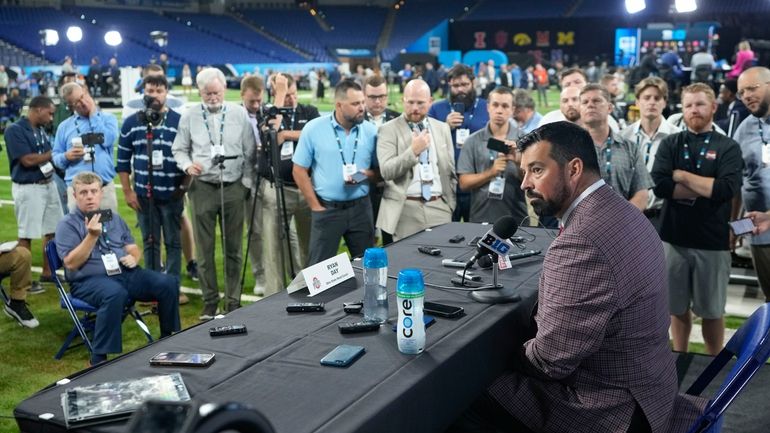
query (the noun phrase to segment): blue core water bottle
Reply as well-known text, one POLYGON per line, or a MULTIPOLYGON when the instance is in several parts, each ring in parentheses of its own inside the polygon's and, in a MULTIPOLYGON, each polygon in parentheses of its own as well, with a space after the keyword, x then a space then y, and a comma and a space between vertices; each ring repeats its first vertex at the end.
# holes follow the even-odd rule
POLYGON ((424 350, 425 342, 425 330, 423 318, 424 285, 422 272, 418 269, 404 269, 399 272, 396 292, 398 313, 397 334, 398 350, 405 354, 418 354, 424 350))
POLYGON ((381 248, 368 248, 365 252, 363 261, 364 269, 364 284, 365 290, 363 311, 364 313, 364 320, 379 323, 385 323, 388 318, 387 268, 388 262, 385 250, 381 248))

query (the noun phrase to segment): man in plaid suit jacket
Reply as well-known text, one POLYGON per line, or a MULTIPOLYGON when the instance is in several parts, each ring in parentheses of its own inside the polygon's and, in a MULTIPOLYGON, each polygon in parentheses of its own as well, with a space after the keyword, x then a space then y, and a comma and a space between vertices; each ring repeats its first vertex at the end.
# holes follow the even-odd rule
POLYGON ((677 379, 668 337, 669 327, 666 266, 662 243, 653 227, 643 215, 601 179, 593 141, 585 130, 568 122, 557 122, 539 128, 519 141, 523 177, 522 187, 537 213, 560 218, 560 234, 552 243, 545 257, 539 288, 536 335, 521 346, 511 371, 499 377, 489 389, 490 395, 517 420, 533 431, 552 432, 580 431, 601 432, 663 432, 667 430, 677 392, 677 379))

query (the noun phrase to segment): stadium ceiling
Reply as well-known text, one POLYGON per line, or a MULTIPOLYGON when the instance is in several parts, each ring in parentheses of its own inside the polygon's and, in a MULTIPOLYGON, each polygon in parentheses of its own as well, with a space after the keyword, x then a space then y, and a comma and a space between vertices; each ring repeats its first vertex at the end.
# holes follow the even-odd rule
MULTIPOLYGON (((390 7, 394 4, 394 0, 318 0, 318 6, 367 6, 390 7)), ((228 4, 239 5, 252 5, 255 7, 267 8, 280 7, 294 7, 296 4, 296 0, 232 0, 227 2, 228 4)), ((414 2, 418 2, 421 0, 409 0, 414 2)))

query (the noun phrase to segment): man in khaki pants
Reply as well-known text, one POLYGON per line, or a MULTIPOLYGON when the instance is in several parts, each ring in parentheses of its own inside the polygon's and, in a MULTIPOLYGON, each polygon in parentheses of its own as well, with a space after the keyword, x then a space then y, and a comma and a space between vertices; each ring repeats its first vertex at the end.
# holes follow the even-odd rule
POLYGON ((22 248, 13 248, 12 250, 0 253, 0 274, 10 274, 10 284, 11 290, 9 303, 4 305, 4 311, 8 316, 13 318, 18 321, 21 326, 29 328, 34 328, 38 326, 39 322, 32 314, 27 307, 26 300, 27 292, 31 285, 31 256, 29 250, 22 248))

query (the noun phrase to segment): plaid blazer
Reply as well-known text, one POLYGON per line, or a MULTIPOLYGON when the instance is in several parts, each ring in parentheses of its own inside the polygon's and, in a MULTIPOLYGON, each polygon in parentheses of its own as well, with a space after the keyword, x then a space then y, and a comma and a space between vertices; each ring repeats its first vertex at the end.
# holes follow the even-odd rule
POLYGON ((666 431, 677 391, 674 356, 669 347, 668 287, 663 246, 654 228, 642 214, 608 186, 602 186, 579 203, 562 234, 553 241, 545 257, 539 285, 536 337, 524 343, 514 370, 499 377, 489 389, 490 394, 518 419, 535 431, 550 432, 626 432, 638 401, 654 433, 666 431))

